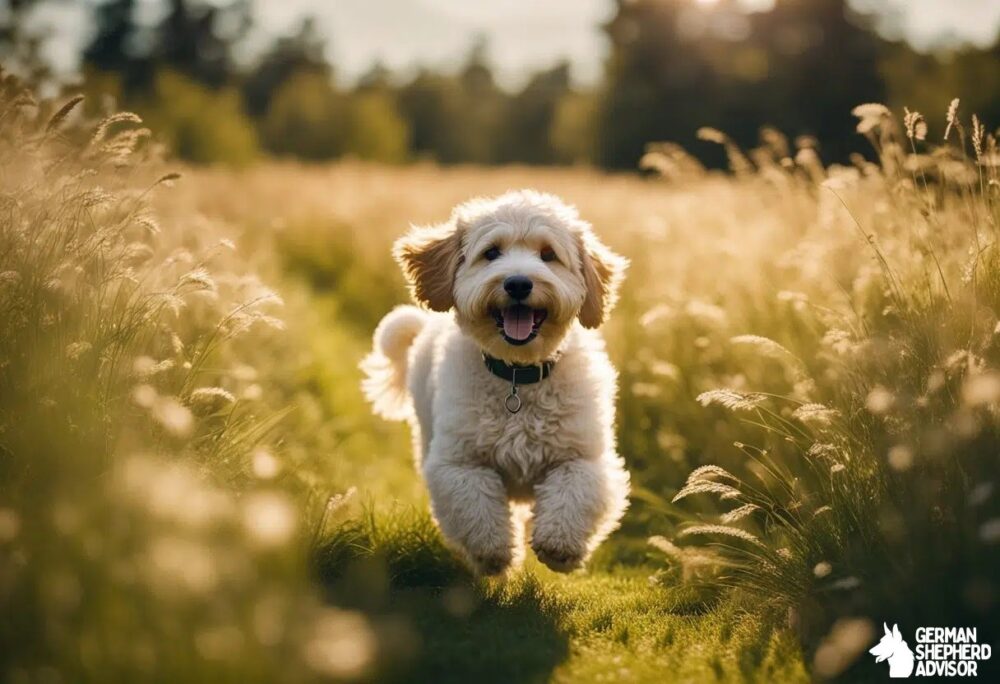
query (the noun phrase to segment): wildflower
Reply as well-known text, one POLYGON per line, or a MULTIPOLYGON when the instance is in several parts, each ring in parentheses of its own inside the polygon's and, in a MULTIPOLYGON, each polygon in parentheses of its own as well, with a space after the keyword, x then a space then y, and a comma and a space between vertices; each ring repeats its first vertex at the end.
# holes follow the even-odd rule
POLYGON ((714 525, 707 524, 703 525, 693 525, 682 530, 678 536, 703 535, 720 535, 735 538, 746 541, 758 546, 764 546, 758 537, 744 530, 722 525, 714 525))
POLYGON ((766 400, 766 396, 758 393, 747 393, 729 389, 717 389, 702 393, 696 398, 699 403, 706 407, 712 404, 718 404, 731 410, 753 410, 766 400))
POLYGON ((977 160, 982 158, 983 148, 983 141, 985 134, 985 127, 974 113, 972 116, 972 141, 977 160))
POLYGON ((835 445, 826 443, 814 443, 807 452, 810 457, 828 459, 833 459, 840 456, 840 451, 835 445))
POLYGON ((846 466, 840 463, 836 463, 831 466, 830 470, 831 474, 835 474, 844 471, 846 468, 846 466))
POLYGON ((747 503, 737 508, 727 512, 720 517, 720 522, 724 524, 729 524, 743 519, 749 516, 754 512, 760 508, 756 505, 751 503, 747 503))
POLYGON ((141 380, 148 379, 174 368, 174 361, 171 359, 167 359, 157 362, 153 358, 146 356, 139 356, 133 362, 133 376, 141 380))
POLYGON ((194 408, 196 413, 203 415, 213 413, 221 409, 227 405, 235 403, 236 399, 234 395, 228 391, 220 387, 202 387, 192 391, 189 398, 189 404, 194 408))
POLYGON ((696 134, 698 139, 719 144, 725 144, 728 140, 726 134, 719 130, 711 127, 702 127, 697 130, 696 134))
POLYGON ((857 132, 864 134, 872 131, 876 128, 884 121, 891 117, 891 112, 885 105, 877 103, 869 103, 856 106, 852 111, 852 114, 860 119, 856 128, 857 132))
POLYGON ((823 334, 823 345, 829 347, 838 354, 846 354, 854 350, 855 346, 851 338, 851 334, 845 330, 840 330, 836 328, 832 328, 823 334))
POLYGON ((904 123, 907 135, 910 140, 924 141, 928 132, 928 128, 925 119, 919 112, 911 111, 904 107, 904 123))
POLYGON ((193 285, 196 290, 215 292, 217 291, 217 285, 205 268, 196 268, 183 275, 179 282, 179 286, 193 285))
POLYGON ((949 105, 946 116, 947 124, 944 136, 944 140, 947 141, 953 126, 958 125, 958 120, 957 113, 960 101, 959 98, 954 98, 949 105))
POLYGON ((721 483, 708 480, 699 480, 694 482, 690 482, 680 489, 672 500, 672 504, 689 496, 702 493, 709 493, 718 494, 722 500, 733 499, 738 498, 742 493, 734 487, 721 483))
POLYGON ((109 128, 116 123, 128 123, 141 124, 142 120, 138 115, 131 112, 118 112, 105 118, 97 125, 90 141, 91 146, 96 145, 103 141, 109 128))
POLYGON ((79 342, 75 342, 67 345, 65 352, 68 359, 75 361, 91 350, 92 346, 89 342, 81 341, 79 342))
POLYGON ((805 423, 811 423, 821 425, 829 425, 835 420, 840 417, 840 412, 817 403, 802 404, 792 413, 792 417, 805 423))
POLYGON ((143 214, 135 218, 136 223, 143 227, 151 234, 157 234, 161 232, 160 226, 157 220, 151 216, 143 214))
POLYGON ((84 99, 84 95, 76 95, 72 97, 57 110, 49 120, 45 129, 45 133, 51 133, 59 129, 62 124, 70 114, 84 99))
POLYGON ((829 575, 832 571, 832 566, 829 562, 821 561, 814 566, 813 570, 814 576, 821 579, 829 575))
POLYGON ((703 465, 691 472, 687 479, 687 484, 701 480, 710 480, 715 477, 728 479, 735 482, 741 482, 738 478, 726 470, 716 465, 703 465))
POLYGON ((154 184, 154 186, 162 184, 166 187, 172 187, 175 181, 181 178, 181 174, 175 172, 171 172, 164 175, 159 178, 154 184))

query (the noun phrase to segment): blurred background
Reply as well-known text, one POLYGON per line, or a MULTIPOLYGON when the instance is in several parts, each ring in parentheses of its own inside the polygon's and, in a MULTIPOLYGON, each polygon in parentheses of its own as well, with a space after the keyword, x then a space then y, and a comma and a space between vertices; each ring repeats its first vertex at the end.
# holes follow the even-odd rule
POLYGON ((494 3, 435 0, 6 0, 0 3, 0 58, 8 69, 53 88, 82 85, 93 108, 101 103, 137 111, 180 157, 195 162, 247 163, 264 155, 316 161, 350 157, 398 163, 429 159, 445 164, 590 164, 609 169, 634 169, 648 141, 667 140, 680 143, 708 166, 725 165, 720 146, 695 138, 700 125, 725 130, 740 146, 755 144, 760 126, 771 125, 791 136, 814 136, 824 162, 838 162, 869 147, 856 133, 850 109, 862 101, 926 111, 934 128, 943 120, 942 94, 957 97, 986 121, 1000 121, 1000 0, 553 0, 540 7, 528 0, 494 3))

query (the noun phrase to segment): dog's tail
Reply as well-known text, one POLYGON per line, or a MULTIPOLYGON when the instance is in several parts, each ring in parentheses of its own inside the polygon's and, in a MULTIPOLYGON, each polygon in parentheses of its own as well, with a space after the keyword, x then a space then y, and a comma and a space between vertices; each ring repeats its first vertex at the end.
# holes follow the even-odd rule
POLYGON ((428 314, 414 306, 399 306, 384 317, 375 330, 373 338, 373 350, 362 360, 360 367, 365 375, 361 386, 366 399, 371 403, 376 414, 390 420, 404 420, 412 414, 412 401, 407 389, 407 371, 409 350, 414 340, 426 323, 428 314))

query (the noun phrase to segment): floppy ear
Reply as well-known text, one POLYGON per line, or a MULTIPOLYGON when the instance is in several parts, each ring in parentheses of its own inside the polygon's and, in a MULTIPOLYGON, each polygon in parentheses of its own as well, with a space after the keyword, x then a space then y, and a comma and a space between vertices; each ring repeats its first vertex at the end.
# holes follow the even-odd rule
POLYGON ((591 232, 585 231, 578 239, 584 281, 586 289, 586 296, 578 317, 585 328, 597 328, 604 322, 617 301, 618 289, 629 261, 613 252, 596 238, 591 232))
POLYGON ((393 248, 393 256, 400 265, 409 284, 413 297, 421 304, 435 311, 447 312, 454 304, 452 289, 456 270, 461 262, 461 234, 453 221, 436 226, 424 227, 412 226, 410 232, 396 241, 393 248))

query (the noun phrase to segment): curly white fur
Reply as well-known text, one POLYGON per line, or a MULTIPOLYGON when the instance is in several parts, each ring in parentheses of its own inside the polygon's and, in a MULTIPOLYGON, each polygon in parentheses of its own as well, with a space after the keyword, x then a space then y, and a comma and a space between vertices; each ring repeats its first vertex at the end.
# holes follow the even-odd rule
POLYGON ((413 431, 415 456, 428 486, 433 513, 445 538, 483 574, 499 574, 521 559, 525 504, 531 507, 530 542, 536 556, 553 570, 568 571, 581 566, 600 542, 617 526, 628 504, 629 476, 614 446, 615 371, 596 330, 613 305, 625 261, 603 246, 573 209, 551 195, 522 190, 490 200, 475 200, 458 207, 447 225, 415 229, 397 243, 395 253, 411 283, 416 300, 434 311, 403 305, 386 316, 376 330, 374 349, 361 365, 367 376, 362 387, 378 415, 409 420, 413 431), (510 345, 497 329, 493 311, 511 303, 501 284, 505 276, 526 274, 535 282, 529 305, 549 312, 536 337, 524 345, 510 345), (518 387, 523 409, 512 415, 503 405, 511 384, 491 374, 483 364, 483 351, 511 363, 529 364, 558 357, 548 379, 518 387), (485 261, 480 254, 492 245, 501 249, 502 257, 485 261), (552 250, 557 258, 542 260, 543 250, 552 250))

